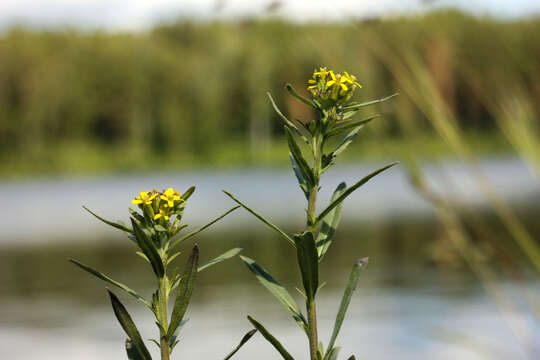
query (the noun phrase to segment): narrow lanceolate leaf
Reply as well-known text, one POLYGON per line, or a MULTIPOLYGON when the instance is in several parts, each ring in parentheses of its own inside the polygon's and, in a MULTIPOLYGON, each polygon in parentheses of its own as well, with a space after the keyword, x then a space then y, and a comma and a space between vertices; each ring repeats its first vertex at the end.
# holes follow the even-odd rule
MULTIPOLYGON (((144 359, 139 353, 133 343, 130 339, 126 339, 125 344, 125 346, 127 354, 129 360, 144 360, 144 359)), ((158 345, 159 347, 159 342, 158 345)))
POLYGON ((396 93, 394 94, 393 94, 384 98, 379 99, 366 102, 352 105, 344 107, 344 110, 352 110, 357 109, 371 105, 383 102, 388 100, 400 94, 396 93))
POLYGON ((181 195, 181 198, 185 201, 193 194, 196 188, 194 187, 196 186, 191 186, 186 192, 181 195))
POLYGON ((368 258, 362 258, 357 261, 354 265, 351 272, 349 279, 348 284, 344 292, 336 318, 335 323, 329 344, 328 345, 328 351, 333 348, 338 335, 342 325, 344 319, 354 291, 356 288, 361 270, 362 270, 367 266, 368 262, 368 258))
POLYGON ((254 211, 237 199, 231 194, 225 190, 221 190, 234 201, 240 205, 249 212, 261 221, 274 230, 279 233, 282 237, 288 241, 293 245, 295 244, 294 240, 291 238, 284 232, 275 225, 270 222, 263 217, 259 214, 254 211))
POLYGON ((194 286, 196 278, 199 258, 199 250, 197 245, 195 245, 189 257, 181 280, 178 286, 178 293, 171 317, 171 321, 167 333, 168 338, 171 338, 175 332, 177 327, 181 324, 183 318, 187 310, 194 286))
POLYGON ((311 185, 314 181, 314 175, 312 170, 305 159, 290 129, 286 126, 284 126, 290 152, 290 153, 294 158, 307 182, 311 185))
POLYGON ((311 101, 299 95, 296 91, 291 84, 286 84, 285 87, 288 92, 294 97, 305 104, 313 108, 314 109, 318 110, 318 107, 311 101))
MULTIPOLYGON (((317 249, 319 261, 323 258, 327 251, 332 241, 335 232, 339 224, 341 215, 342 203, 340 203, 331 211, 323 218, 322 222, 316 242, 317 249)), ((331 198, 331 203, 335 200, 345 191, 347 183, 343 182, 338 185, 331 198)))
POLYGON ((200 228, 188 234, 177 239, 171 239, 171 244, 168 249, 169 252, 173 249, 179 245, 184 241, 192 237, 205 230, 226 216, 237 209, 241 206, 237 206, 230 209, 218 217, 214 219, 200 228))
POLYGON ((318 286, 318 256, 314 238, 312 232, 304 232, 303 234, 293 236, 296 244, 298 264, 300 268, 303 284, 308 301, 312 301, 314 299, 318 286))
POLYGON ((360 126, 365 125, 374 119, 380 116, 381 115, 373 115, 369 117, 361 120, 343 122, 338 125, 324 135, 328 138, 337 134, 341 133, 346 130, 360 126))
POLYGON ((296 161, 294 157, 290 152, 289 155, 292 166, 294 173, 303 192, 307 200, 308 199, 309 199, 310 190, 310 186, 302 170, 299 165, 296 161))
POLYGON ((356 360, 356 359, 354 355, 352 355, 347 359, 350 360, 356 360))
POLYGON ((145 305, 151 309, 153 308, 150 303, 140 295, 136 292, 127 286, 119 282, 114 280, 108 276, 94 269, 89 266, 79 262, 73 259, 69 259, 69 261, 91 274, 106 282, 107 282, 123 290, 140 301, 145 305))
POLYGON ((240 349, 257 331, 257 329, 252 329, 247 333, 245 334, 238 345, 234 348, 232 352, 227 355, 224 359, 224 360, 228 360, 233 357, 233 355, 237 353, 240 349))
POLYGON ((338 355, 341 349, 340 347, 336 347, 332 349, 331 349, 323 359, 326 360, 336 360, 338 359, 338 355))
POLYGON ((348 188, 337 198, 329 204, 329 206, 322 211, 317 218, 316 222, 318 223, 320 221, 331 211, 337 206, 344 201, 346 197, 347 197, 353 192, 360 187, 366 183, 372 178, 384 171, 398 164, 398 161, 390 164, 371 173, 363 178, 352 186, 348 188))
MULTIPOLYGON (((231 258, 235 256, 243 250, 243 248, 234 248, 230 250, 213 259, 203 264, 198 267, 198 272, 199 272, 219 263, 223 261, 231 258)), ((171 291, 173 291, 178 285, 182 278, 183 277, 178 277, 173 283, 171 287, 171 291)))
POLYGON ((129 233, 133 233, 133 230, 124 225, 123 225, 119 223, 110 221, 103 218, 96 214, 86 207, 82 206, 85 210, 101 221, 113 227, 129 233))
POLYGON ((162 259, 158 253, 154 243, 139 226, 132 217, 131 220, 134 231, 135 236, 139 247, 149 260, 152 267, 156 275, 161 278, 164 274, 164 267, 162 259))
POLYGON ((305 134, 304 135, 300 129, 300 128, 286 117, 283 114, 277 106, 274 101, 270 93, 268 91, 267 94, 275 111, 278 115, 284 122, 290 128, 307 143, 309 144, 309 141, 305 134))
POLYGON ((294 359, 287 351, 279 341, 271 334, 258 322, 250 316, 247 317, 247 318, 266 340, 272 344, 276 350, 280 353, 284 360, 294 360, 294 359))
POLYGON ((217 257, 199 266, 198 271, 201 271, 209 267, 219 263, 227 259, 229 259, 235 256, 240 253, 243 249, 244 248, 233 248, 224 253, 217 257))
POLYGON ((345 151, 349 145, 353 142, 355 138, 364 125, 360 125, 355 128, 345 136, 345 137, 332 152, 330 156, 334 159, 335 158, 345 151))
POLYGON ((280 302, 291 314, 293 318, 304 331, 307 331, 307 322, 294 300, 284 287, 276 280, 262 267, 253 260, 247 257, 239 256, 251 272, 256 276, 259 281, 273 296, 277 298, 280 302))
POLYGON ((138 354, 140 359, 147 360, 151 360, 151 356, 142 339, 138 330, 133 321, 131 317, 125 308, 119 300, 114 293, 107 289, 115 315, 126 333, 129 337, 134 348, 138 354))

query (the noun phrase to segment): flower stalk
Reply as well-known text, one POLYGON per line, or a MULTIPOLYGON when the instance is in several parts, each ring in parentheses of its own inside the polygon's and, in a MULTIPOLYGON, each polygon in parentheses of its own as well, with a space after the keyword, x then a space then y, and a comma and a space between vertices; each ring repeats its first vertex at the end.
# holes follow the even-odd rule
MULTIPOLYGON (((345 183, 339 184, 333 194, 329 204, 317 214, 317 204, 321 177, 353 141, 361 129, 377 115, 372 115, 360 120, 349 120, 366 106, 390 99, 392 96, 374 102, 358 103, 351 100, 356 89, 362 88, 355 77, 346 72, 338 73, 324 68, 314 71, 312 78, 308 80, 307 90, 312 97, 306 98, 298 94, 290 84, 285 85, 288 92, 295 98, 313 110, 317 116, 315 120, 309 122, 291 121, 278 108, 272 97, 268 94, 273 107, 283 122, 289 148, 289 155, 294 173, 307 201, 307 219, 305 229, 291 237, 283 231, 228 192, 224 192, 233 200, 294 245, 303 284, 306 307, 306 318, 302 313, 286 289, 261 266, 251 259, 243 256, 241 258, 258 279, 284 306, 307 336, 309 345, 309 355, 311 360, 336 360, 340 349, 334 345, 361 271, 367 264, 367 260, 363 258, 354 264, 348 284, 339 307, 333 332, 326 351, 318 337, 316 297, 321 285, 319 281, 319 266, 333 240, 333 236, 339 224, 343 201, 352 193, 380 173, 396 164, 392 163, 365 176, 348 188, 345 183), (327 140, 341 138, 333 149, 327 149, 331 143, 327 140), (306 144, 310 156, 305 158, 302 143, 306 144)), ((272 345, 285 360, 294 360, 277 338, 272 335, 260 322, 248 315, 248 319, 272 345)), ((354 354, 349 360, 355 359, 354 354)))
MULTIPOLYGON (((176 267, 170 271, 171 262, 181 253, 176 249, 182 242, 207 228, 237 208, 237 206, 199 229, 180 237, 179 233, 187 226, 181 223, 186 202, 196 189, 192 186, 183 195, 171 188, 160 192, 156 189, 139 193, 132 202, 138 209, 129 209, 131 223, 131 227, 102 218, 85 208, 94 216, 105 223, 126 233, 129 239, 137 245, 138 249, 136 253, 150 265, 156 278, 157 288, 149 301, 127 286, 94 269, 75 260, 69 260, 84 270, 133 296, 151 310, 155 318, 159 333, 159 340, 151 339, 160 349, 161 360, 170 360, 172 352, 178 342, 179 333, 185 321, 184 317, 191 299, 198 272, 237 255, 243 249, 239 248, 232 249, 199 267, 199 249, 197 245, 192 248, 182 275, 176 267), (175 298, 170 317, 167 305, 175 298)), ((152 358, 133 320, 116 295, 108 289, 115 315, 126 333, 126 352, 130 360, 151 360, 152 358)), ((230 358, 255 333, 251 331, 243 337, 242 341, 226 359, 230 358)))

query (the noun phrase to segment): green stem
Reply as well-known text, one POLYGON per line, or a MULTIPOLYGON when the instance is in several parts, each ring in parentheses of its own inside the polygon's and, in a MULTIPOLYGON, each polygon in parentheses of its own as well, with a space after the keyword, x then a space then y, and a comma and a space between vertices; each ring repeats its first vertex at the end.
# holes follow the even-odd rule
MULTIPOLYGON (((322 163, 323 145, 322 136, 318 135, 314 136, 313 151, 314 162, 313 167, 314 182, 310 192, 308 203, 308 207, 307 214, 308 212, 307 226, 309 231, 315 233, 317 229, 317 225, 315 221, 316 215, 315 216, 317 198, 319 187, 320 172, 322 163)), ((308 318, 308 335, 310 350, 310 360, 318 360, 318 336, 317 329, 316 306, 315 299, 306 301, 306 307, 308 318)))
POLYGON ((159 318, 158 320, 161 326, 160 329, 160 340, 161 356, 161 360, 170 360, 170 340, 167 335, 168 325, 168 313, 167 309, 168 297, 168 288, 169 288, 167 275, 160 279, 159 295, 159 318))

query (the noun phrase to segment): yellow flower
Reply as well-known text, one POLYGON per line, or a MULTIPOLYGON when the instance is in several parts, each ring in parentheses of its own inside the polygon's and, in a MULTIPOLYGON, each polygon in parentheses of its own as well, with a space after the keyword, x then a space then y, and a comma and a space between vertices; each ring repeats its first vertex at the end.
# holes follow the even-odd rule
POLYGON ((174 202, 177 201, 181 201, 179 192, 173 190, 173 188, 168 188, 159 198, 167 202, 165 206, 172 207, 170 208, 174 207, 174 202))
POLYGON ((328 70, 325 68, 320 68, 320 70, 313 73, 313 78, 308 80, 308 85, 307 90, 310 91, 315 99, 323 102, 327 100, 340 103, 345 102, 351 97, 355 88, 357 87, 361 88, 362 86, 356 81, 356 77, 344 71, 344 74, 336 73, 332 70, 328 70))
POLYGON ((152 203, 153 199, 157 197, 158 194, 156 190, 152 191, 144 191, 140 192, 138 196, 133 200, 132 199, 132 204, 145 204, 149 205, 152 203))
POLYGON ((168 221, 169 219, 168 209, 162 207, 159 209, 159 213, 154 216, 154 220, 156 220, 162 217, 164 217, 164 219, 168 221))

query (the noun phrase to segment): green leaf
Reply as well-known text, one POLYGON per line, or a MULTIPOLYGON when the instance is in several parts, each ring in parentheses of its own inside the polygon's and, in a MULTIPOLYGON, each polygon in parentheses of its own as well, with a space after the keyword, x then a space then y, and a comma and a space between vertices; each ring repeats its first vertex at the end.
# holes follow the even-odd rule
POLYGON ((139 226, 132 217, 131 220, 134 231, 135 236, 139 247, 149 260, 152 267, 155 273, 159 278, 163 277, 164 273, 164 268, 162 259, 158 253, 154 243, 139 226))
POLYGON ((186 323, 187 323, 189 319, 183 319, 180 324, 176 329, 173 335, 170 339, 169 344, 171 351, 171 352, 179 341, 177 339, 181 330, 186 323))
POLYGON ((291 95, 292 96, 303 103, 316 110, 319 110, 318 106, 317 106, 311 101, 299 95, 296 91, 291 84, 286 84, 285 87, 286 89, 291 95))
POLYGON ((273 296, 277 298, 280 303, 290 312, 293 318, 304 331, 307 331, 307 322, 306 320, 300 311, 295 301, 283 286, 276 280, 262 267, 254 261, 254 260, 244 256, 240 256, 241 260, 245 263, 249 270, 256 276, 259 281, 273 296))
POLYGON ((113 227, 129 233, 133 233, 133 230, 119 223, 116 223, 105 219, 101 217, 95 213, 91 211, 91 210, 84 206, 82 206, 85 210, 101 221, 113 227))
POLYGON ((149 308, 152 309, 152 307, 150 303, 135 291, 123 284, 114 280, 108 276, 94 269, 89 266, 79 262, 79 261, 73 259, 69 259, 69 261, 91 274, 106 282, 107 282, 123 290, 140 301, 149 308))
POLYGON ((181 195, 181 198, 185 200, 183 201, 187 201, 187 200, 194 192, 196 188, 194 187, 196 186, 191 186, 188 190, 181 195))
POLYGON ((367 266, 368 262, 368 258, 362 258, 355 263, 353 267, 350 275, 348 284, 344 292, 336 318, 335 323, 331 337, 328 347, 328 350, 333 349, 336 340, 340 330, 343 322, 354 291, 356 288, 359 278, 360 272, 367 266))
POLYGON ((107 289, 115 315, 126 333, 129 337, 134 348, 138 354, 140 359, 147 360, 152 360, 151 356, 142 339, 138 330, 133 321, 131 317, 125 308, 119 300, 114 293, 107 289))
POLYGON ((333 159, 335 158, 345 151, 347 147, 351 144, 357 135, 360 130, 362 129, 363 125, 360 125, 347 134, 347 135, 338 145, 331 153, 330 155, 333 159))
POLYGON ((320 213, 317 218, 316 223, 320 221, 333 209, 341 203, 342 203, 344 199, 357 189, 366 183, 372 178, 384 171, 398 164, 398 162, 394 162, 375 171, 369 174, 356 183, 352 186, 346 189, 340 196, 330 203, 328 207, 320 213))
POLYGON ((289 127, 308 144, 310 143, 310 142, 306 136, 295 124, 286 117, 283 114, 277 106, 274 101, 270 93, 268 91, 267 94, 275 111, 288 127, 289 127))
POLYGON ((177 239, 172 238, 171 240, 171 244, 169 247, 168 251, 170 251, 174 248, 181 244, 184 241, 192 237, 205 230, 209 227, 240 207, 241 206, 237 206, 230 209, 215 219, 206 224, 200 228, 184 236, 177 239))
MULTIPOLYGON (((344 203, 340 203, 333 209, 323 218, 322 222, 317 238, 316 243, 319 261, 321 261, 328 249, 332 241, 335 232, 340 221, 342 205, 344 203)), ((343 182, 338 185, 331 198, 330 203, 337 199, 346 189, 346 184, 347 183, 343 182)))
POLYGON ((344 107, 344 110, 353 110, 357 109, 371 105, 378 103, 380 103, 388 100, 400 94, 396 93, 394 94, 393 94, 384 98, 379 99, 362 103, 356 104, 352 104, 348 106, 344 107))
POLYGON ((302 277, 303 284, 308 301, 312 301, 314 299, 318 286, 318 256, 314 238, 312 232, 306 232, 294 236, 297 250, 297 257, 302 277))
POLYGON ((350 360, 356 360, 356 359, 354 355, 352 355, 347 359, 350 360))
POLYGON ((275 225, 270 222, 254 211, 241 202, 228 192, 224 190, 221 190, 234 201, 240 205, 249 212, 261 221, 274 230, 279 233, 282 237, 288 241, 293 245, 295 244, 294 240, 291 238, 284 232, 275 225))
POLYGON ((339 125, 333 128, 325 134, 325 137, 328 138, 332 136, 336 135, 346 130, 360 126, 362 126, 370 122, 374 119, 381 116, 377 114, 361 120, 344 122, 339 123, 339 125))
POLYGON ((294 157, 290 152, 289 155, 292 167, 295 175, 301 188, 305 195, 306 199, 309 199, 310 190, 310 186, 299 165, 296 161, 294 157))
POLYGON ((182 252, 177 252, 167 259, 167 265, 171 264, 181 253, 182 252))
POLYGON ((171 321, 167 333, 168 338, 171 338, 179 325, 180 325, 187 310, 194 286, 197 274, 197 270, 199 258, 199 250, 197 245, 195 245, 189 257, 181 280, 178 286, 178 293, 171 317, 171 321))
POLYGON ((295 140, 291 131, 287 126, 284 126, 290 152, 290 153, 296 162, 303 175, 309 186, 314 183, 314 175, 312 170, 305 159, 298 145, 295 140))
POLYGON ((240 253, 243 249, 243 248, 238 247, 240 248, 235 248, 231 249, 217 257, 207 262, 200 266, 199 265, 198 271, 201 271, 207 268, 223 261, 227 259, 229 259, 235 256, 240 253))
POLYGON ((257 332, 257 329, 253 329, 244 335, 240 342, 235 349, 224 358, 224 360, 228 360, 233 357, 234 354, 239 351, 242 346, 257 332))
POLYGON ((340 347, 335 347, 330 350, 324 358, 324 360, 336 360, 338 359, 338 355, 341 349, 340 347))
POLYGON ((167 232, 167 229, 166 229, 161 225, 158 224, 154 226, 154 228, 156 231, 163 232, 167 232))
POLYGON ((274 347, 281 355, 285 360, 294 360, 294 359, 287 351, 279 341, 272 335, 258 322, 250 316, 247 316, 248 319, 267 341, 271 343, 274 347))
MULTIPOLYGON (((125 344, 125 346, 127 354, 129 360, 144 360, 144 358, 140 356, 139 352, 138 352, 133 343, 130 339, 126 339, 125 344)), ((159 347, 159 342, 158 345, 159 347)))

